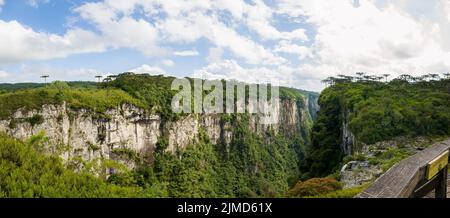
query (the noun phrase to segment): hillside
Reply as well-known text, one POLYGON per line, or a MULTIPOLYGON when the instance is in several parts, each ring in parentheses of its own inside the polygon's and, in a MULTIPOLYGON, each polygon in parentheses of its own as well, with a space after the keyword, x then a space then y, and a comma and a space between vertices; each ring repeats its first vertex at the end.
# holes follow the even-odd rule
MULTIPOLYGON (((356 81, 341 80, 336 82, 322 92, 319 100, 320 112, 312 130, 312 141, 303 170, 308 172, 305 177, 325 176, 339 171, 344 164, 356 159, 357 154, 365 152, 372 145, 372 149, 381 147, 390 154, 380 153, 372 159, 373 163, 383 162, 383 155, 398 161, 408 156, 408 151, 402 150, 401 146, 419 144, 429 144, 436 139, 444 139, 450 135, 450 79, 430 80, 423 80, 406 76, 403 76, 388 83, 372 81, 356 81)), ((359 159, 365 159, 363 155, 359 159)))
MULTIPOLYGON (((0 197, 21 198, 65 198, 70 197, 74 198, 125 197, 139 197, 152 196, 146 194, 142 188, 129 186, 127 187, 115 185, 107 182, 101 177, 94 176, 88 168, 77 172, 71 166, 66 164, 56 155, 47 153, 42 150, 42 146, 47 146, 46 138, 42 136, 36 136, 31 138, 25 142, 19 141, 0 133, 0 179, 0 197)), ((105 164, 104 169, 107 169, 105 164)))
MULTIPOLYGON (((82 180, 75 185, 58 177, 52 168, 48 173, 31 171, 33 178, 28 185, 11 188, 6 183, 0 184, 0 189, 5 197, 23 196, 34 197, 88 197, 105 196, 105 190, 112 189, 127 193, 122 195, 112 192, 106 196, 119 197, 131 196, 144 197, 283 197, 289 188, 296 182, 300 174, 299 167, 305 155, 305 147, 309 142, 309 136, 317 108, 316 101, 318 94, 290 88, 280 88, 281 108, 276 115, 280 123, 268 125, 260 123, 258 115, 247 114, 173 114, 170 106, 174 91, 169 90, 173 78, 158 76, 123 74, 101 84, 56 82, 45 86, 35 85, 5 85, 0 98, 0 130, 9 136, 2 135, 2 142, 7 149, 13 144, 28 150, 38 159, 45 162, 49 158, 57 162, 58 170, 63 171, 72 177, 79 175, 82 180), (41 193, 36 191, 35 185, 47 189, 50 184, 41 182, 48 177, 55 181, 51 185, 62 188, 41 193), (98 184, 99 188, 86 188, 86 193, 76 194, 76 188, 60 194, 65 186, 75 186, 83 189, 93 183, 98 184), (30 143, 36 138, 44 138, 44 143, 30 143)), ((0 170, 8 181, 22 177, 28 178, 27 169, 18 164, 16 169, 5 164, 0 170)), ((12 150, 9 154, 14 157, 22 155, 20 150, 12 150)), ((31 161, 27 166, 39 168, 37 162, 31 161)), ((8 155, 1 159, 10 162, 8 155)))

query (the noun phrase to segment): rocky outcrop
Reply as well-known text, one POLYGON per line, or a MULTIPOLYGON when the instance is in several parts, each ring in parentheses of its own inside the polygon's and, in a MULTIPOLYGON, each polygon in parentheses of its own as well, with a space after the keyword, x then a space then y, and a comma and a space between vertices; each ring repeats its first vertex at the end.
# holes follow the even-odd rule
POLYGON ((395 152, 404 154, 406 156, 411 156, 423 150, 428 146, 434 143, 434 139, 419 137, 414 138, 404 137, 398 137, 392 140, 378 142, 371 145, 362 144, 361 147, 357 153, 358 159, 350 161, 343 166, 340 172, 340 181, 343 185, 344 188, 350 188, 368 183, 373 181, 383 174, 392 165, 402 159, 395 156, 395 152))
POLYGON ((350 161, 349 163, 345 164, 342 168, 340 172, 340 181, 343 185, 343 189, 359 186, 370 182, 381 175, 383 171, 380 166, 374 165, 370 165, 368 161, 350 161))
MULTIPOLYGON (((218 114, 207 115, 193 114, 185 116, 176 121, 162 121, 160 116, 153 114, 148 114, 143 110, 131 105, 121 105, 100 115, 86 110, 73 110, 65 104, 60 105, 45 105, 39 110, 18 110, 7 120, 0 120, 0 132, 4 132, 18 139, 25 139, 44 131, 53 144, 68 145, 69 149, 61 154, 65 160, 75 156, 79 156, 86 160, 101 158, 117 159, 120 152, 133 152, 139 155, 152 154, 161 138, 167 139, 168 143, 167 150, 175 154, 181 149, 196 142, 201 131, 205 132, 213 144, 223 143, 228 144, 233 140, 233 127, 231 121, 224 120, 222 115, 218 114), (37 118, 41 122, 29 122, 30 118, 37 118)), ((259 122, 259 116, 255 115, 251 116, 249 124, 251 129, 256 133, 262 136, 270 129, 288 135, 296 134, 303 128, 307 128, 306 123, 311 122, 311 119, 308 102, 299 107, 298 102, 291 100, 283 100, 280 105, 280 109, 274 114, 279 123, 265 125, 259 122)))
POLYGON ((350 155, 354 152, 355 148, 355 144, 356 142, 354 134, 350 131, 349 124, 349 117, 348 117, 350 113, 348 110, 345 110, 342 116, 342 139, 341 148, 342 152, 346 155, 350 155))

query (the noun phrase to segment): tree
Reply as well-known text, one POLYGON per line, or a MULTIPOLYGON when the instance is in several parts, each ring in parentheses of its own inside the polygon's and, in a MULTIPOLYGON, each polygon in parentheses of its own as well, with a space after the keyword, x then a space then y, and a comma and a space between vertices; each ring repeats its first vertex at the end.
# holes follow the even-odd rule
POLYGON ((101 81, 101 77, 102 78, 104 77, 100 75, 98 75, 94 77, 98 79, 98 83, 102 82, 101 81))
POLYGON ((352 82, 355 78, 356 77, 350 76, 345 76, 344 78, 350 82, 352 82))
POLYGON ((338 77, 335 82, 352 82, 354 78, 355 77, 344 75, 345 74, 340 74, 336 76, 338 77))
POLYGON ((370 81, 372 78, 372 76, 368 75, 364 75, 363 77, 365 81, 370 81))
POLYGON ((47 78, 51 77, 48 75, 42 75, 41 78, 43 78, 45 83, 47 83, 47 78))
POLYGON ((429 77, 430 79, 430 75, 429 74, 421 76, 421 80, 426 81, 428 80, 429 77))
POLYGON ((359 76, 358 79, 360 82, 365 74, 364 72, 357 72, 356 74, 359 76))
POLYGON ((333 82, 330 78, 330 77, 327 78, 321 81, 323 83, 327 85, 332 85, 332 81, 333 82))
POLYGON ((390 74, 384 74, 382 75, 385 79, 386 83, 388 82, 388 76, 389 78, 390 74))
POLYGON ((433 74, 428 74, 429 78, 434 79, 432 80, 436 80, 440 78, 441 77, 437 74, 435 74, 431 73, 433 74))
POLYGON ((412 77, 412 81, 415 82, 421 82, 422 80, 422 78, 420 77, 412 77))
POLYGON ((411 75, 407 74, 403 74, 399 76, 398 79, 403 81, 410 82, 411 82, 413 77, 411 75))

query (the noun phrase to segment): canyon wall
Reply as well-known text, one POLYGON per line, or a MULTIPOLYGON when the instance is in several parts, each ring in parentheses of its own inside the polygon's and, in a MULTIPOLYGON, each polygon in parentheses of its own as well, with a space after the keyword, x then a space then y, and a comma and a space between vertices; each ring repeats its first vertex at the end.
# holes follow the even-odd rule
MULTIPOLYGON (((73 110, 65 104, 59 105, 45 105, 39 110, 18 110, 8 120, 0 120, 0 131, 19 139, 26 139, 43 131, 53 145, 67 145, 68 149, 60 155, 66 160, 72 157, 80 157, 86 160, 92 160, 98 158, 117 159, 117 151, 133 151, 140 155, 152 154, 160 140, 166 139, 168 144, 166 150, 175 154, 180 150, 191 144, 195 143, 201 131, 205 132, 213 144, 223 143, 227 145, 233 140, 233 124, 221 114, 212 114, 208 115, 196 114, 186 115, 175 121, 163 121, 159 115, 147 113, 143 110, 131 105, 121 105, 114 109, 109 110, 100 116, 87 110, 73 110), (40 122, 29 122, 34 119, 40 122)), ((259 122, 259 115, 250 115, 249 128, 262 137, 271 130, 289 137, 302 132, 309 132, 317 107, 316 98, 309 96, 300 101, 292 100, 281 100, 279 109, 274 114, 279 123, 266 125, 259 122)))

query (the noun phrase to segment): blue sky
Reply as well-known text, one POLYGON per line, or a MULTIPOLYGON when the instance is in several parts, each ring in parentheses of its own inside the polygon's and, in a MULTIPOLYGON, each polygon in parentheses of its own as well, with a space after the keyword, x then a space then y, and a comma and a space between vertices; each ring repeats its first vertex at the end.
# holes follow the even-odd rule
POLYGON ((374 74, 390 73, 394 75, 403 73, 420 74, 426 72, 447 72, 450 65, 450 43, 447 39, 450 34, 450 2, 445 0, 339 0, 335 1, 319 0, 212 0, 185 1, 181 0, 108 0, 86 1, 64 0, 0 0, 0 82, 40 82, 40 75, 50 74, 52 80, 95 80, 94 76, 120 73, 126 71, 172 75, 180 77, 188 76, 236 79, 251 82, 277 82, 283 85, 317 91, 322 89, 321 79, 341 73, 364 71, 374 74))

